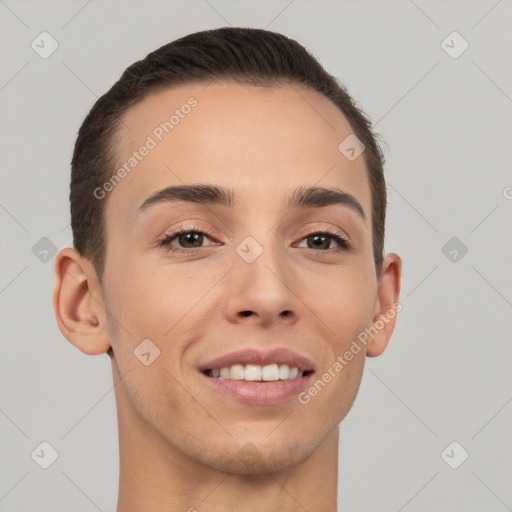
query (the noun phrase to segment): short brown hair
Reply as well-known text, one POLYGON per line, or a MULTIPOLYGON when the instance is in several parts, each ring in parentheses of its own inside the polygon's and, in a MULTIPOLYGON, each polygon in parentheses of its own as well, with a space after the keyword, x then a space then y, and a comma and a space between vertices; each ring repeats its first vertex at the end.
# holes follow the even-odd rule
POLYGON ((383 170, 384 158, 370 121, 339 81, 325 70, 313 55, 297 42, 281 34, 261 29, 227 27, 190 34, 163 46, 128 67, 117 82, 92 107, 79 130, 72 159, 70 195, 73 243, 78 252, 92 261, 100 281, 104 270, 106 249, 105 230, 105 201, 96 199, 93 191, 105 183, 113 173, 116 163, 113 140, 120 123, 121 116, 132 106, 143 99, 150 92, 188 83, 229 80, 244 84, 272 87, 283 83, 300 84, 320 93, 332 101, 346 117, 356 135, 365 145, 364 158, 368 172, 372 204, 372 241, 376 273, 380 275, 383 257, 387 195, 383 170))

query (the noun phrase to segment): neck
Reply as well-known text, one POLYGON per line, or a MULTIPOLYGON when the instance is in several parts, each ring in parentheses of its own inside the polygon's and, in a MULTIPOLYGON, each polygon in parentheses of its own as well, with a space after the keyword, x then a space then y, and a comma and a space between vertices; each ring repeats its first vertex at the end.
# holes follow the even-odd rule
POLYGON ((223 473, 202 464, 182 452, 140 417, 128 401, 121 382, 115 388, 118 419, 119 437, 120 473, 117 512, 139 512, 146 509, 155 512, 222 512, 231 510, 281 512, 304 510, 311 512, 337 512, 338 447, 339 433, 338 427, 332 430, 324 442, 307 460, 278 473, 248 474, 233 474, 223 473))

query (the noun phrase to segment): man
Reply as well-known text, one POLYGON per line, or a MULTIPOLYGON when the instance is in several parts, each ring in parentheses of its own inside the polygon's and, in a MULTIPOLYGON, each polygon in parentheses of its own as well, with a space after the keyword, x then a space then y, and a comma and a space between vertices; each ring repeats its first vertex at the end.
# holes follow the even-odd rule
POLYGON ((257 29, 225 28, 192 34, 160 48, 127 69, 116 84, 96 102, 81 127, 72 160, 71 207, 74 248, 65 248, 56 256, 54 306, 60 330, 71 343, 86 354, 108 353, 111 358, 119 425, 120 476, 117 512, 146 511, 336 511, 339 424, 352 406, 358 390, 366 356, 379 356, 385 349, 395 326, 401 278, 401 259, 394 253, 383 255, 386 195, 382 156, 369 122, 340 84, 297 42, 275 33, 257 29))

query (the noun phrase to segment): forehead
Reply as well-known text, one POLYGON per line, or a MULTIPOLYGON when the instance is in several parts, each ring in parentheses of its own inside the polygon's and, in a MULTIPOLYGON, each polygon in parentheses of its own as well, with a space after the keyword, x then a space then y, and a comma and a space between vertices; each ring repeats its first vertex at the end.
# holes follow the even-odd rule
POLYGON ((198 183, 212 184, 238 191, 240 199, 236 204, 246 210, 252 207, 271 212, 288 192, 300 186, 336 187, 356 197, 370 218, 370 193, 363 155, 352 162, 337 148, 353 131, 342 112, 330 101, 318 93, 295 84, 269 88, 222 82, 209 84, 187 84, 151 93, 124 114, 114 141, 117 165, 113 173, 124 167, 123 177, 109 194, 107 205, 107 230, 134 222, 137 209, 147 197, 168 186, 198 183))

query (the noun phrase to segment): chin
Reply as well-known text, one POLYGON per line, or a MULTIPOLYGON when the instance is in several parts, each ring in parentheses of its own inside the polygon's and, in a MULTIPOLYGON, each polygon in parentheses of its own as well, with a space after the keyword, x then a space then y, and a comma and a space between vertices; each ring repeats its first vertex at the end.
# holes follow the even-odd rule
MULTIPOLYGON (((247 442, 238 449, 234 450, 230 447, 220 446, 216 449, 210 446, 197 457, 198 462, 217 471, 230 474, 243 475, 252 475, 274 473, 285 471, 307 460, 321 444, 321 439, 316 442, 296 439, 288 442, 271 443, 267 442, 264 446, 257 447, 256 443, 247 442)), ((231 444, 237 444, 234 440, 231 444)))

